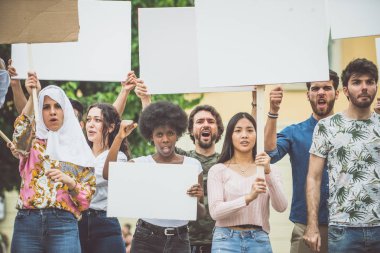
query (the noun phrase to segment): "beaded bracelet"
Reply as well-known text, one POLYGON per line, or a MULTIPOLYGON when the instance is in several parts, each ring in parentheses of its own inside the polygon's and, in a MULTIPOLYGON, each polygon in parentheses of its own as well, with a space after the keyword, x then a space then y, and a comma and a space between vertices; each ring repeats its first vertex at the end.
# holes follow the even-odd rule
POLYGON ((268 112, 267 116, 270 118, 275 119, 277 119, 279 115, 277 112, 276 114, 268 112))

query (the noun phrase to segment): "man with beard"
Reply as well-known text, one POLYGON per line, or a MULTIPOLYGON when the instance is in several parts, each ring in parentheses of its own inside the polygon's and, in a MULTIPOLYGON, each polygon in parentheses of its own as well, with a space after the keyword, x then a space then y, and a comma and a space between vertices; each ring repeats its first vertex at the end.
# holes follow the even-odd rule
POLYGON ((317 214, 320 203, 320 190, 321 178, 324 171, 324 166, 327 160, 329 180, 329 197, 328 201, 329 213, 329 229, 328 244, 329 252, 340 253, 380 252, 380 120, 380 115, 371 111, 371 105, 377 93, 378 70, 375 64, 365 59, 355 59, 346 66, 342 73, 343 91, 349 102, 348 108, 342 112, 319 121, 314 132, 312 145, 310 151, 310 161, 306 187, 308 212, 307 227, 304 238, 309 247, 315 251, 320 251, 320 233, 318 226, 317 214))
POLYGON ((210 167, 217 163, 220 154, 215 152, 215 144, 219 141, 224 130, 223 123, 221 117, 214 107, 207 105, 202 105, 196 107, 190 114, 189 118, 188 131, 192 140, 195 145, 195 150, 186 151, 176 148, 177 153, 197 159, 201 163, 203 171, 204 203, 206 207, 207 213, 205 217, 189 223, 189 233, 191 245, 191 253, 207 253, 211 252, 212 234, 215 222, 211 217, 208 210, 207 191, 207 175, 210 167))
MULTIPOLYGON (((307 224, 307 213, 305 192, 305 188, 309 159, 309 150, 311 145, 314 128, 319 120, 333 114, 333 109, 335 101, 338 97, 338 92, 339 78, 336 72, 330 70, 329 74, 330 76, 329 81, 307 82, 307 98, 309 101, 313 112, 311 116, 306 120, 300 123, 291 125, 285 128, 276 135, 276 126, 281 100, 282 102, 283 91, 281 87, 274 88, 270 93, 270 109, 265 129, 265 149, 271 158, 271 164, 280 160, 289 153, 292 170, 293 192, 291 210, 289 218, 294 224, 291 240, 291 253, 297 253, 312 252, 304 243, 302 238, 307 224)), ((328 212, 327 204, 328 192, 328 177, 326 169, 323 174, 322 185, 320 189, 321 203, 318 215, 319 227, 321 231, 322 243, 322 252, 327 252, 327 234, 328 212)))

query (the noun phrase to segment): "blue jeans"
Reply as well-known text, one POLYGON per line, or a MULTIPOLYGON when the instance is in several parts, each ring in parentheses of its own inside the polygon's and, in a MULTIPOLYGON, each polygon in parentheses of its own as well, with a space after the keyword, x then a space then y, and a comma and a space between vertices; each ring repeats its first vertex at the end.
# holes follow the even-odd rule
POLYGON ((126 251, 124 242, 122 237, 120 224, 117 218, 110 217, 106 217, 106 211, 99 211, 90 209, 86 211, 82 212, 82 218, 78 224, 79 228, 80 242, 82 250, 82 253, 101 253, 105 252, 120 253, 125 253, 126 251))
POLYGON ((251 252, 260 253, 272 253, 272 250, 268 234, 261 229, 249 230, 240 231, 242 230, 234 230, 229 228, 223 227, 215 227, 213 235, 212 248, 212 253, 223 253, 227 252, 236 253, 253 253, 251 252))
POLYGON ((328 231, 328 246, 329 252, 334 253, 359 253, 363 252, 368 253, 380 253, 380 226, 372 227, 350 227, 330 225, 328 231))
POLYGON ((159 226, 151 225, 157 227, 157 229, 150 229, 142 226, 139 222, 136 227, 135 234, 134 232, 131 248, 131 253, 190 253, 190 244, 188 232, 184 232, 178 233, 174 235, 166 235, 162 232, 158 231, 165 228, 159 226))
POLYGON ((56 209, 29 209, 27 210, 19 210, 15 219, 13 236, 12 240, 11 249, 11 253, 22 253, 26 252, 31 253, 81 253, 80 247, 77 221, 73 214, 67 211, 56 209))

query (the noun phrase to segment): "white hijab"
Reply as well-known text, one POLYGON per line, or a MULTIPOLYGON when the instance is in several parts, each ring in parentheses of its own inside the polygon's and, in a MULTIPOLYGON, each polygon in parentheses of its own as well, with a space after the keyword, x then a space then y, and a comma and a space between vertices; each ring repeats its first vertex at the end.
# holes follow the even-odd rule
POLYGON ((47 145, 45 155, 47 155, 53 160, 68 162, 85 167, 94 167, 94 162, 95 158, 85 138, 77 118, 75 115, 73 108, 68 98, 62 89, 54 85, 50 85, 41 90, 39 94, 38 103, 39 117, 36 121, 36 134, 37 138, 47 140, 47 145), (42 110, 45 95, 59 103, 63 111, 64 119, 62 126, 58 131, 49 131, 43 121, 42 110))

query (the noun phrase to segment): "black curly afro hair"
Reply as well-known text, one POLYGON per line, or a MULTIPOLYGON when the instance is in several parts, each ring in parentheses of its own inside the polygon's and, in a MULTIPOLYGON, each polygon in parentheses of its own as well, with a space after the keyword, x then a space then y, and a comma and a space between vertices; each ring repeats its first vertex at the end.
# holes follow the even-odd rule
POLYGON ((159 127, 168 126, 174 129, 178 137, 182 136, 182 134, 186 131, 188 123, 187 115, 179 106, 169 102, 165 101, 160 101, 151 104, 144 109, 140 116, 139 121, 139 129, 142 135, 146 140, 150 141, 154 130, 159 127))

